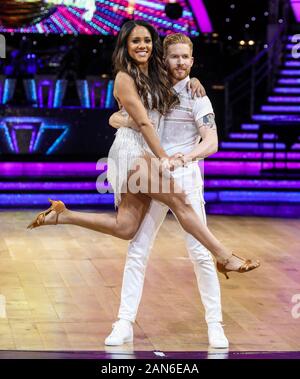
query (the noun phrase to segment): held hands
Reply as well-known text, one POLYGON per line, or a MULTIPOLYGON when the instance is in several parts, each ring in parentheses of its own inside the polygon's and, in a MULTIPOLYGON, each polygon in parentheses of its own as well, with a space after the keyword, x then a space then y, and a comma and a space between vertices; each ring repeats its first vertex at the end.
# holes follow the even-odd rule
POLYGON ((175 161, 179 168, 180 167, 186 167, 188 163, 190 163, 192 160, 192 158, 182 153, 175 153, 171 158, 175 161))
POLYGON ((202 97, 206 96, 206 92, 200 81, 196 78, 191 78, 191 79, 187 84, 187 90, 188 92, 191 91, 191 95, 193 99, 196 93, 197 97, 202 97))
POLYGON ((162 172, 167 171, 173 171, 178 167, 182 166, 182 164, 179 159, 174 159, 171 157, 167 157, 165 158, 161 158, 160 161, 160 167, 162 172))
POLYGON ((162 171, 166 170, 173 171, 177 168, 180 167, 186 166, 186 165, 189 161, 188 157, 181 153, 177 153, 167 158, 163 158, 159 161, 161 162, 161 167, 162 171))

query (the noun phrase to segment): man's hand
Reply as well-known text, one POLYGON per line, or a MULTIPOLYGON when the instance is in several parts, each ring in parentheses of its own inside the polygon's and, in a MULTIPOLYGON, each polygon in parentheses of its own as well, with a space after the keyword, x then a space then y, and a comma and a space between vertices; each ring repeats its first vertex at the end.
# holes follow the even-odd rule
POLYGON ((174 171, 177 167, 181 167, 182 166, 182 162, 178 159, 171 157, 168 157, 160 159, 160 170, 163 171, 167 170, 170 171, 174 171))
POLYGON ((121 127, 126 127, 131 128, 135 130, 139 131, 139 129, 133 120, 125 113, 121 110, 120 111, 113 113, 109 120, 109 124, 114 128, 118 129, 121 127))
POLYGON ((170 157, 170 159, 175 161, 177 165, 177 167, 186 167, 188 163, 189 163, 193 160, 189 156, 182 153, 177 153, 170 157))
POLYGON ((181 153, 177 153, 169 157, 161 159, 161 166, 162 170, 165 170, 166 169, 170 171, 173 171, 179 167, 180 167, 184 166, 187 161, 188 163, 188 160, 185 160, 185 158, 184 154, 181 153))
POLYGON ((206 92, 204 88, 200 82, 197 78, 191 78, 191 79, 187 84, 187 91, 190 91, 193 99, 196 93, 197 97, 202 97, 206 96, 206 92))

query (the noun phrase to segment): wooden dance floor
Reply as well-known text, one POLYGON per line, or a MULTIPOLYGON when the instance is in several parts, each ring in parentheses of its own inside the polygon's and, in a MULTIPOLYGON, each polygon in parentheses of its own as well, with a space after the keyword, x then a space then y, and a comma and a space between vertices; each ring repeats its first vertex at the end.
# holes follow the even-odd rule
MULTIPOLYGON (((0 219, 0 350, 61 351, 111 351, 103 345, 105 337, 110 333, 112 324, 116 318, 119 304, 123 270, 128 242, 74 226, 50 226, 28 231, 25 227, 36 213, 32 211, 1 211, 0 219)), ((296 305, 291 299, 297 294, 300 302, 300 220, 295 220, 210 216, 208 222, 211 229, 226 245, 242 256, 261 259, 262 267, 251 273, 243 274, 231 273, 229 281, 220 275, 225 330, 229 340, 231 351, 300 351, 300 306, 298 310, 299 317, 293 317, 292 310, 296 305)), ((187 256, 181 231, 173 216, 169 216, 159 232, 148 266, 143 297, 134 331, 135 337, 134 344, 112 349, 125 353, 132 351, 162 351, 185 352, 208 351, 207 330, 192 265, 187 256)))

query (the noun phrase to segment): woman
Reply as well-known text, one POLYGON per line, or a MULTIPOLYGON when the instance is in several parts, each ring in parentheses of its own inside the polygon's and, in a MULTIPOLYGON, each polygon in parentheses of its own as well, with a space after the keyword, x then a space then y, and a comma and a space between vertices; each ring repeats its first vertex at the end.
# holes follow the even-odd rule
POLYGON ((172 178, 170 171, 174 165, 161 146, 157 131, 161 114, 165 114, 169 109, 178 103, 178 99, 173 91, 162 61, 162 48, 157 31, 148 23, 141 21, 129 21, 123 25, 118 37, 113 59, 117 74, 115 80, 114 95, 118 102, 120 107, 124 109, 138 125, 140 132, 127 128, 120 128, 116 134, 116 138, 109 152, 109 162, 108 177, 115 192, 115 200, 118 210, 117 215, 83 213, 68 210, 61 201, 51 201, 52 205, 48 210, 39 214, 36 219, 27 227, 32 228, 43 225, 56 224, 71 224, 84 227, 124 239, 132 239, 142 221, 152 198, 167 205, 173 211, 184 230, 191 234, 216 256, 218 270, 227 276, 228 271, 247 272, 258 267, 259 263, 241 258, 233 254, 223 246, 200 220, 190 204, 186 203, 184 193, 172 178), (132 188, 137 182, 142 183, 142 190, 136 193, 132 188), (163 187, 166 180, 170 186, 170 192, 165 192, 163 187))

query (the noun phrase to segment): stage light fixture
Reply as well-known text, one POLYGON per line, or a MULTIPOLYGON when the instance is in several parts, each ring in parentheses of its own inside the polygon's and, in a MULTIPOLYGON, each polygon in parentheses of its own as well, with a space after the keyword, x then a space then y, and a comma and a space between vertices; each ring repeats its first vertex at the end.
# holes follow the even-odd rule
POLYGON ((248 43, 248 45, 252 46, 256 43, 252 40, 249 40, 248 43))
POLYGON ((245 45, 245 41, 244 40, 240 40, 239 43, 242 47, 243 46, 245 45))
POLYGON ((167 16, 171 19, 177 19, 181 18, 183 13, 183 9, 181 5, 179 3, 175 2, 176 3, 168 3, 165 7, 165 12, 167 16))

